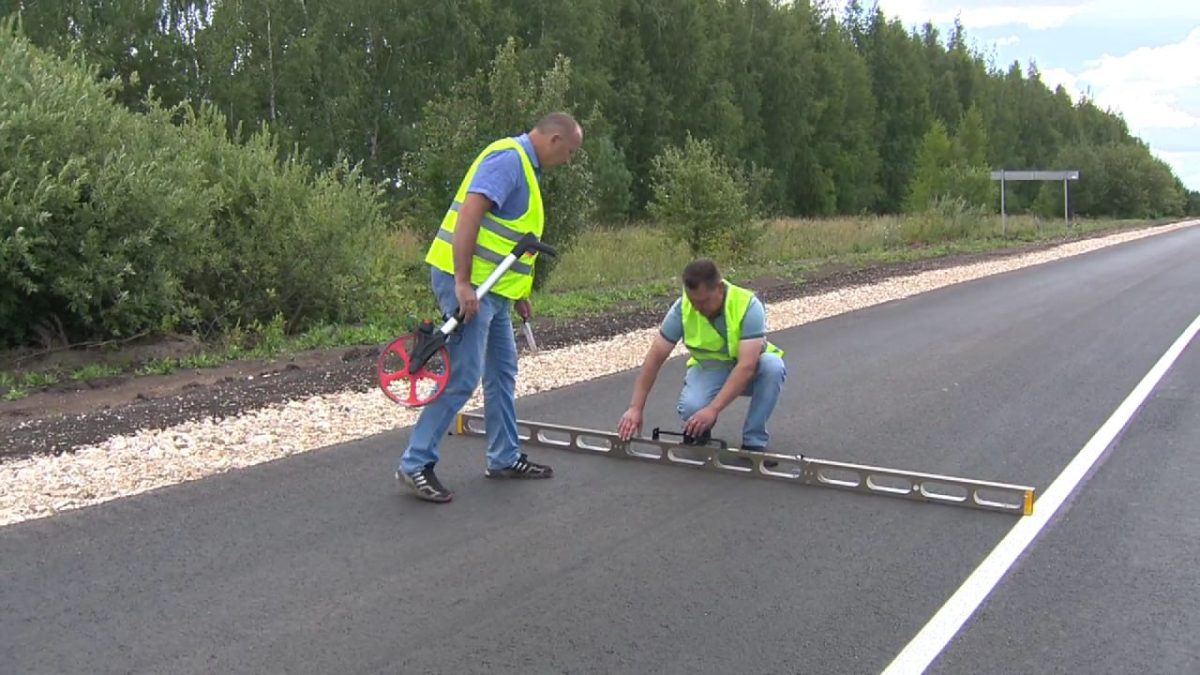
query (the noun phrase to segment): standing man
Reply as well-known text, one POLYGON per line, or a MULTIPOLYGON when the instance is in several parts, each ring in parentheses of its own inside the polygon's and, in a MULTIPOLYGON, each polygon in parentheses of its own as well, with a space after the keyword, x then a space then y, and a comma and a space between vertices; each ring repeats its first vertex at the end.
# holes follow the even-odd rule
POLYGON ((627 441, 642 429, 645 402, 661 367, 681 338, 690 353, 687 370, 677 409, 684 423, 684 434, 700 438, 714 426, 720 413, 741 395, 752 397, 742 432, 743 450, 765 452, 769 438, 766 426, 778 400, 787 373, 782 351, 765 339, 765 308, 753 292, 730 283, 722 278, 717 266, 712 260, 699 259, 686 266, 681 277, 686 291, 671 307, 660 328, 660 332, 646 354, 629 407, 618 423, 619 438, 627 441))
POLYGON ((582 144, 582 129, 575 119, 564 113, 552 113, 541 119, 532 130, 518 136, 501 139, 484 148, 469 168, 424 260, 431 265, 431 286, 441 310, 449 317, 461 308, 464 318, 460 330, 447 339, 447 349, 453 366, 443 394, 423 408, 399 464, 396 476, 422 500, 448 503, 454 495, 437 478, 433 470, 439 458, 438 447, 454 419, 482 379, 485 398, 485 421, 488 444, 485 476, 489 478, 551 478, 552 468, 532 462, 520 451, 514 399, 518 359, 510 314, 513 303, 523 320, 531 316, 530 296, 536 252, 528 253, 507 270, 482 300, 476 298, 476 287, 483 282, 526 232, 542 237, 544 217, 540 186, 541 170, 567 164, 582 144))

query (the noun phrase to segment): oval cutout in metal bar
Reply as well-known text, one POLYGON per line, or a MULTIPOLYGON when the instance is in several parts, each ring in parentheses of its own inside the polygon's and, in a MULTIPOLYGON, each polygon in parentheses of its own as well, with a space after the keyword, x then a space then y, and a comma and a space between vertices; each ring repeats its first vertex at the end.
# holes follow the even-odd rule
POLYGON ((857 469, 824 467, 818 467, 816 470, 816 478, 819 483, 829 485, 844 487, 861 487, 863 483, 862 475, 857 469))
POLYGON ((574 436, 571 432, 540 429, 537 432, 538 442, 543 444, 564 447, 568 447, 574 444, 574 436))
POLYGON ((966 487, 938 481, 931 480, 921 481, 920 488, 921 494, 928 499, 951 502, 966 502, 969 496, 969 491, 966 487))
POLYGON ((612 452, 613 444, 610 439, 604 437, 586 434, 581 434, 576 437, 576 446, 582 449, 586 450, 602 452, 612 452))
POLYGON ((899 495, 908 495, 918 489, 912 480, 907 478, 890 474, 872 473, 867 476, 866 484, 870 490, 899 495))

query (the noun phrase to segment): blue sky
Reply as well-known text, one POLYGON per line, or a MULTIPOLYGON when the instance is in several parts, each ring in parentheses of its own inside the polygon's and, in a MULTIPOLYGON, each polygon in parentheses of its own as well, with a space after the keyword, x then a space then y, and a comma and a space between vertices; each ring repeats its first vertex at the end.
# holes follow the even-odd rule
POLYGON ((970 42, 1002 68, 1016 60, 1024 66, 1035 61, 1048 87, 1062 83, 1075 97, 1085 92, 1102 107, 1121 113, 1134 134, 1148 143, 1155 154, 1169 164, 1189 189, 1200 190, 1200 0, 1001 0, 994 2, 957 2, 946 0, 878 0, 878 5, 889 18, 898 17, 911 27, 932 20, 946 34, 956 16, 960 16, 970 42))

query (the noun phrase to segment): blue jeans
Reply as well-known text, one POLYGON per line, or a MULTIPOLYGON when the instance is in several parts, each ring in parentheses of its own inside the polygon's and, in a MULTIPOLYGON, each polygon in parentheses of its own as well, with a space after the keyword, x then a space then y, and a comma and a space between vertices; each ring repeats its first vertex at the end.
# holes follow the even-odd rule
MULTIPOLYGON (((518 363, 510 311, 513 301, 490 292, 481 300, 477 314, 447 338, 447 349, 451 365, 449 378, 441 395, 423 408, 412 432, 409 443, 400 460, 399 469, 406 474, 414 474, 426 466, 436 464, 439 458, 438 447, 458 413, 474 392, 482 376, 485 399, 485 418, 488 468, 498 469, 510 466, 519 458, 519 444, 515 406, 515 385, 518 363)), ((440 308, 448 317, 457 310, 454 276, 431 267, 431 285, 440 308)))
MULTIPOLYGON (((779 398, 787 373, 786 364, 777 354, 765 353, 760 356, 756 372, 746 389, 741 395, 752 397, 742 431, 742 446, 757 447, 767 447, 769 436, 766 426, 779 398)), ((678 412, 685 421, 712 401, 720 391, 733 368, 707 368, 697 365, 688 368, 678 403, 678 412)))

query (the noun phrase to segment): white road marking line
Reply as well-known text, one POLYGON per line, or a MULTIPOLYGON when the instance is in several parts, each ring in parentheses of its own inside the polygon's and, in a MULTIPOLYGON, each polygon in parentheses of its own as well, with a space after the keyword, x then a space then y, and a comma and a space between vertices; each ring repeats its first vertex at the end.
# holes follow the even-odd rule
POLYGON ((942 651, 1079 484, 1091 468, 1127 424, 1200 329, 1199 314, 1060 474, 1035 504, 1033 515, 1021 519, 918 633, 883 671, 883 675, 922 673, 942 651))

